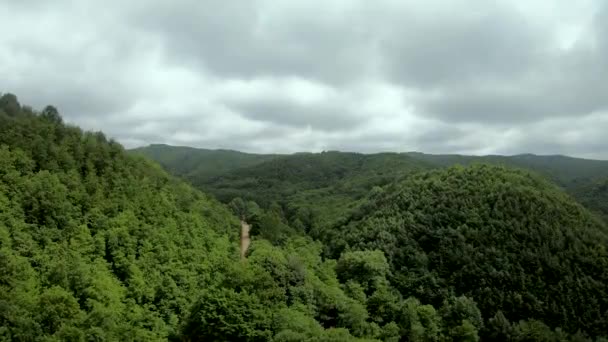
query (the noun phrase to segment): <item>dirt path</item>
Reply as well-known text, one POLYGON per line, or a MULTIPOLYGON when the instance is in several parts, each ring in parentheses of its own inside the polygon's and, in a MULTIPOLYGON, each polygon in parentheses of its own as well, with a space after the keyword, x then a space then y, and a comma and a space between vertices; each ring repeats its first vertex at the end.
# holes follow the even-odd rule
POLYGON ((250 244, 250 236, 249 234, 251 226, 247 223, 245 221, 241 220, 241 231, 240 246, 241 258, 244 259, 246 258, 246 254, 250 244))

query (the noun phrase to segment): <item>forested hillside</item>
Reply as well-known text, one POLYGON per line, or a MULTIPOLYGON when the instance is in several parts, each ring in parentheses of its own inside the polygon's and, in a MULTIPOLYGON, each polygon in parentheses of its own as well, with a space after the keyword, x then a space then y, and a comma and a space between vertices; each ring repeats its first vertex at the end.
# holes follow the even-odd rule
POLYGON ((574 189, 583 184, 587 184, 595 180, 608 177, 608 161, 576 158, 558 155, 548 156, 541 156, 530 154, 526 154, 511 156, 473 156, 451 155, 437 155, 418 153, 407 153, 413 157, 428 162, 435 165, 444 167, 456 165, 469 165, 477 163, 493 164, 498 165, 522 168, 534 171, 546 177, 552 181, 568 190, 574 189))
POLYGON ((146 147, 133 149, 132 152, 145 156, 156 161, 173 174, 188 179, 192 184, 199 185, 206 183, 210 178, 219 176, 233 170, 253 166, 269 160, 273 159, 279 155, 273 155, 251 154, 228 150, 211 150, 177 146, 172 146, 160 144, 154 144, 146 147))
POLYGON ((253 178, 279 178, 284 181, 299 183, 305 178, 313 183, 308 185, 318 188, 322 187, 333 181, 355 176, 361 178, 366 176, 366 172, 360 169, 370 170, 390 176, 395 172, 408 168, 437 168, 457 165, 490 164, 528 169, 539 173, 565 189, 574 191, 580 186, 585 186, 608 178, 608 161, 576 158, 558 155, 544 156, 529 154, 510 156, 478 156, 427 154, 418 152, 365 154, 338 152, 325 152, 320 154, 306 153, 299 153, 292 155, 271 155, 247 154, 235 151, 211 150, 163 145, 152 145, 132 150, 137 153, 143 154, 158 162, 173 173, 180 175, 199 186, 206 186, 213 191, 215 185, 227 191, 231 187, 227 183, 248 177, 253 178), (299 170, 292 170, 299 167, 305 167, 299 170))
POLYGON ((583 183, 572 190, 574 197, 587 207, 598 213, 608 222, 608 177, 583 183))
MULTIPOLYGON (((196 169, 205 168, 214 162, 206 161, 200 165, 193 164, 184 168, 182 173, 176 173, 202 190, 215 196, 221 201, 227 203, 236 198, 252 201, 264 209, 273 207, 292 225, 307 231, 317 231, 334 223, 345 216, 348 212, 358 206, 373 187, 382 186, 413 173, 432 168, 433 164, 396 153, 382 153, 370 155, 356 153, 330 152, 319 153, 300 153, 282 156, 267 155, 268 160, 253 165, 236 168, 220 175, 208 176, 208 172, 197 173, 196 169)), ((163 146, 162 150, 169 155, 156 160, 167 163, 168 171, 185 166, 170 159, 179 159, 188 154, 189 149, 178 147, 168 148, 163 146)), ((143 153, 155 159, 155 145, 133 150, 137 153, 143 153)), ((201 150, 193 155, 195 156, 208 150, 201 150)))
POLYGON ((557 155, 553 156, 540 156, 528 154, 505 157, 506 156, 471 156, 449 155, 433 155, 418 153, 409 153, 409 155, 441 167, 456 165, 470 165, 481 163, 521 168, 534 171, 550 180, 561 187, 581 203, 604 218, 608 218, 608 190, 604 185, 608 179, 608 161, 583 159, 557 155))
POLYGON ((291 208, 287 216, 291 217, 296 210, 312 211, 318 224, 325 226, 334 222, 346 212, 354 208, 365 195, 375 186, 382 186, 415 172, 458 165, 490 164, 530 170, 540 174, 561 187, 587 207, 605 218, 608 214, 608 209, 604 206, 606 193, 600 185, 608 179, 608 161, 593 160, 560 156, 540 156, 528 154, 512 156, 488 156, 434 155, 415 152, 366 154, 341 152, 299 153, 292 155, 254 155, 247 166, 244 162, 234 163, 223 172, 210 172, 207 168, 226 159, 226 151, 152 145, 134 150, 160 162, 164 167, 226 203, 238 197, 254 201, 264 208, 273 203, 279 203, 285 208, 291 208), (203 161, 197 162, 199 154, 208 157, 203 161))
POLYGON ((224 206, 168 175, 152 162, 126 154, 122 146, 99 133, 85 132, 76 127, 63 124, 58 111, 49 105, 40 112, 21 106, 14 95, 6 94, 0 98, 0 341, 158 341, 169 340, 198 341, 356 341, 357 337, 389 340, 400 335, 399 325, 375 322, 375 315, 368 313, 366 303, 343 288, 335 273, 336 261, 321 259, 321 245, 304 238, 288 239, 280 249, 262 241, 253 241, 247 262, 240 261, 237 245, 239 228, 238 219, 224 206))
POLYGON ((155 164, 144 159, 128 156, 119 144, 109 140, 101 133, 84 132, 76 127, 64 125, 56 109, 50 106, 38 113, 27 107, 21 108, 15 97, 4 95, 0 113, 0 311, 0 340, 13 341, 58 340, 160 340, 179 335, 180 319, 187 313, 202 289, 218 281, 211 273, 222 269, 228 260, 237 260, 237 250, 230 240, 237 235, 238 221, 221 205, 169 176, 155 164))
POLYGON ((338 255, 347 250, 381 250, 387 258, 391 271, 391 283, 405 296, 413 296, 428 304, 439 305, 449 299, 454 293, 472 298, 476 301, 487 329, 493 330, 500 324, 500 331, 487 331, 484 335, 492 340, 509 340, 510 322, 533 319, 543 322, 552 328, 560 327, 569 332, 580 330, 595 336, 608 332, 608 229, 606 225, 554 186, 532 174, 498 167, 481 165, 467 168, 458 167, 421 174, 379 192, 354 215, 348 224, 328 232, 327 241, 334 248, 333 254, 338 255))

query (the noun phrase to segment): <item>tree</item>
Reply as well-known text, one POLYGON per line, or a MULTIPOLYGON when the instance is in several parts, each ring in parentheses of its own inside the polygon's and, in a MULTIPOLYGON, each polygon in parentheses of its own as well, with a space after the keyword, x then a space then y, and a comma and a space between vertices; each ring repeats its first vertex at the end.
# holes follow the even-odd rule
POLYGON ((238 197, 233 199, 232 199, 228 205, 234 214, 242 220, 251 223, 259 219, 259 217, 261 214, 261 210, 257 203, 253 201, 249 201, 245 202, 242 198, 238 197))
POLYGON ((42 110, 41 115, 41 117, 50 122, 56 124, 61 124, 63 121, 58 111, 54 106, 48 105, 42 110))
POLYGON ((9 93, 4 93, 0 98, 0 110, 3 110, 8 116, 14 117, 19 114, 21 110, 21 106, 18 101, 17 97, 13 94, 9 93))
POLYGON ((348 280, 353 280, 359 282, 367 291, 371 291, 373 288, 373 281, 377 279, 383 279, 389 274, 389 265, 382 251, 375 250, 373 251, 364 251, 344 252, 341 256, 336 267, 336 271, 340 280, 344 282, 348 280))
POLYGON ((489 319, 486 328, 488 332, 488 336, 494 341, 499 342, 507 342, 512 340, 513 330, 511 323, 507 319, 500 309, 493 317, 489 319))

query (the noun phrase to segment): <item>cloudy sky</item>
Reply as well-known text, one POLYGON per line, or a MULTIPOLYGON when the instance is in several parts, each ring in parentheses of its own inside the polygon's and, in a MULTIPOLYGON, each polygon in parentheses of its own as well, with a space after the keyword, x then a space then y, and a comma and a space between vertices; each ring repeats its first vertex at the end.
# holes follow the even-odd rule
POLYGON ((373 0, 304 0, 300 1, 240 0, 122 0, 88 1, 0 0, 0 92, 15 92, 23 103, 39 108, 54 103, 66 120, 87 129, 101 130, 129 147, 158 143, 213 148, 228 148, 254 152, 280 152, 338 150, 372 152, 385 150, 475 154, 514 153, 562 154, 608 159, 608 3, 601 0, 443 1, 373 0))

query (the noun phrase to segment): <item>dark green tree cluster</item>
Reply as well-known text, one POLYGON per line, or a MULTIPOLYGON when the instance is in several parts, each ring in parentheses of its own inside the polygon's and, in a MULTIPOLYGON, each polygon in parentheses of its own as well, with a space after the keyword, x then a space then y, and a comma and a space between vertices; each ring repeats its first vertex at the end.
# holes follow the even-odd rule
POLYGON ((594 337, 606 334, 608 325, 608 227, 554 186, 528 172, 511 170, 494 166, 478 165, 466 168, 458 167, 416 175, 379 193, 352 216, 351 221, 327 236, 327 242, 336 257, 342 250, 380 250, 384 252, 391 267, 390 283, 403 295, 415 297, 426 303, 437 306, 456 295, 464 295, 475 300, 486 324, 481 336, 489 337, 507 330, 511 339, 517 331, 561 329, 572 334, 579 332, 594 337), (530 321, 514 327, 511 322, 530 321))
POLYGON ((593 181, 585 182, 573 189, 573 196, 580 201, 581 204, 592 210, 602 217, 608 223, 608 177, 593 181))
POLYGON ((238 197, 249 200, 253 200, 263 207, 267 207, 273 202, 282 202, 287 203, 290 197, 309 190, 327 189, 336 194, 345 195, 352 199, 362 198, 373 186, 388 184, 400 176, 428 168, 427 164, 406 156, 393 153, 370 155, 355 153, 330 152, 316 153, 300 153, 292 155, 277 157, 249 167, 244 167, 233 170, 217 177, 208 178, 206 182, 196 184, 201 188, 215 195, 221 200, 226 202, 233 198, 238 197))
POLYGON ((424 305, 414 298, 404 299, 389 283, 387 277, 390 271, 388 262, 381 251, 360 251, 344 253, 338 261, 321 258, 322 245, 303 238, 292 238, 285 242, 282 247, 277 247, 264 240, 255 240, 246 263, 236 264, 227 274, 222 286, 213 288, 199 298, 187 321, 184 332, 187 339, 194 341, 418 341, 479 341, 478 331, 484 326, 481 315, 474 301, 466 297, 450 298, 437 311, 432 305, 424 305))

